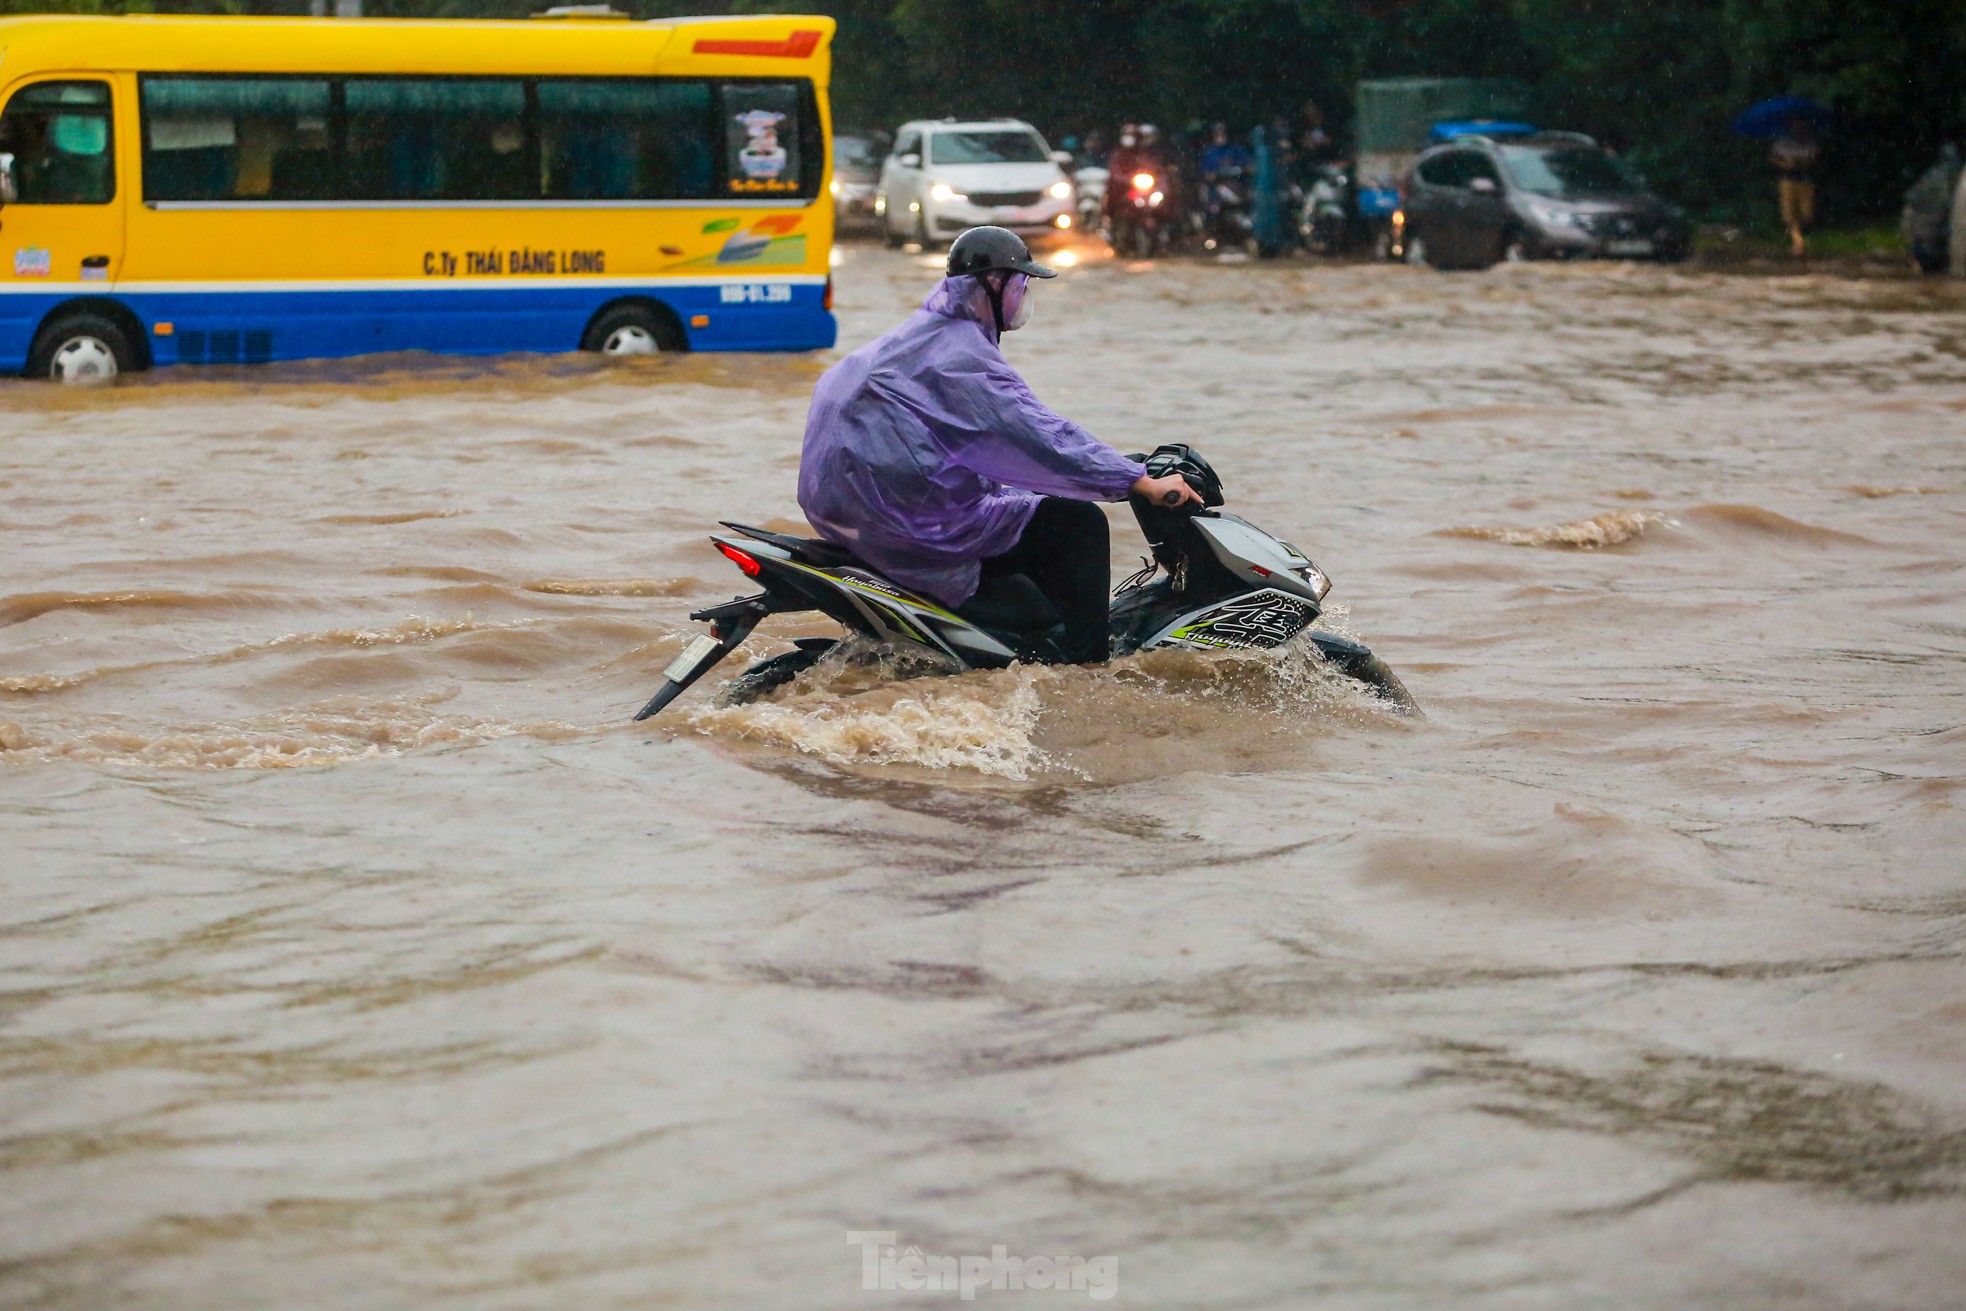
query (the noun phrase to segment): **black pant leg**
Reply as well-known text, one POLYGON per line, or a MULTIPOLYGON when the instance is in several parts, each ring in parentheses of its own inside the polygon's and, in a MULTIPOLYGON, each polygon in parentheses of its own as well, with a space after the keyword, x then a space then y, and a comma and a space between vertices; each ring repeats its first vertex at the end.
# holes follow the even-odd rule
POLYGON ((1027 575, 1047 597, 1063 618, 1065 657, 1075 663, 1104 661, 1108 655, 1108 617, 1110 578, 1110 528, 1102 510, 1096 503, 1044 496, 1015 547, 1000 559, 1001 565, 1027 575))

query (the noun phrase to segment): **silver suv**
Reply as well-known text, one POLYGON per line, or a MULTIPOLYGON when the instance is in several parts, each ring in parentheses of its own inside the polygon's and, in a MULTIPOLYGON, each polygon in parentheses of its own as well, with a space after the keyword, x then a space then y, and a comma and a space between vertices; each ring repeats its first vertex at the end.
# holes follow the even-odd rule
POLYGON ((1684 211, 1655 196, 1637 172, 1588 137, 1575 133, 1547 132, 1515 137, 1462 136, 1422 154, 1404 182, 1394 235, 1396 249, 1410 262, 1424 262, 1437 268, 1484 268, 1503 260, 1593 258, 1683 260, 1691 250, 1691 226, 1684 211))
POLYGON ((1063 233, 1072 227, 1074 187, 1064 170, 1071 156, 1053 151, 1030 124, 1011 119, 964 121, 949 120, 908 122, 897 131, 892 150, 884 162, 875 206, 889 244, 947 242, 969 228, 985 225, 1002 226, 1029 238, 1063 233))

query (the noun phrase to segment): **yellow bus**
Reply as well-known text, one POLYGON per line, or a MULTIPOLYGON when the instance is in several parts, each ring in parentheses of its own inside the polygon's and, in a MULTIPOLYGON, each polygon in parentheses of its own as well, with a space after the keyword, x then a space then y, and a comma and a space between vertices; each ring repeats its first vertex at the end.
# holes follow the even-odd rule
POLYGON ((808 350, 832 345, 829 81, 833 20, 819 15, 659 20, 560 18, 510 22, 246 18, 53 16, 0 19, 0 369, 77 382, 168 364, 236 364, 402 350, 476 354, 509 351, 808 350))

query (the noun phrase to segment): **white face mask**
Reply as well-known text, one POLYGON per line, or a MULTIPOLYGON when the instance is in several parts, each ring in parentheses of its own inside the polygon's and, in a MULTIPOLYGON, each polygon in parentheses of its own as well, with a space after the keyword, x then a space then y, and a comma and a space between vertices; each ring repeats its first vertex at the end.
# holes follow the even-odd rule
POLYGON ((1014 274, 1006 284, 1002 296, 1004 331, 1018 330, 1027 325, 1031 318, 1034 298, 1030 293, 1030 278, 1023 274, 1014 274))

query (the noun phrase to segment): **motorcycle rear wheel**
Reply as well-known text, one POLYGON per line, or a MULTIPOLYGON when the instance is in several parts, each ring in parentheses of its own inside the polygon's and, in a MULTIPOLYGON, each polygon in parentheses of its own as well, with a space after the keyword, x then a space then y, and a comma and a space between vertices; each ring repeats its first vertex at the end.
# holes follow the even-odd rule
POLYGON ((731 680, 717 695, 716 704, 723 706, 738 706, 751 704, 793 681, 829 654, 836 643, 830 640, 808 639, 792 650, 756 663, 731 680))

